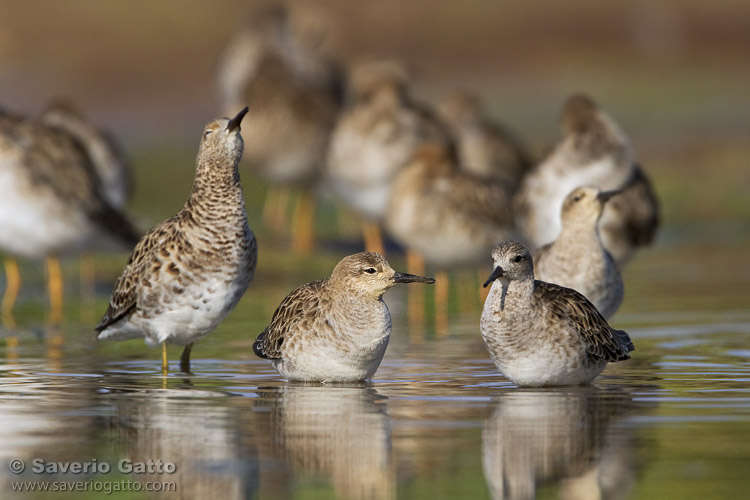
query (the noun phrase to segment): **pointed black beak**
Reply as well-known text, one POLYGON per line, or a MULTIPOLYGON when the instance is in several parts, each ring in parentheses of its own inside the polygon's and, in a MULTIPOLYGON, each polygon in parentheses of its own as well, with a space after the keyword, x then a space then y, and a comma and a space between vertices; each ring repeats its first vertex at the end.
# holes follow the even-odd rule
POLYGON ((406 283, 419 282, 423 283, 432 284, 435 282, 434 278, 423 277, 411 274, 405 273, 396 272, 392 278, 395 283, 406 283))
POLYGON ((247 106, 237 114, 234 118, 230 119, 227 125, 226 130, 230 132, 236 129, 240 129, 240 124, 242 120, 247 113, 249 109, 247 106))
POLYGON ((599 199, 603 205, 605 203, 613 197, 618 195, 621 194, 622 190, 612 190, 610 191, 605 191, 601 192, 597 195, 597 199, 599 199))
POLYGON ((483 287, 486 287, 485 288, 491 283, 497 279, 503 276, 503 269, 499 266, 497 266, 493 271, 486 281, 484 282, 483 287))

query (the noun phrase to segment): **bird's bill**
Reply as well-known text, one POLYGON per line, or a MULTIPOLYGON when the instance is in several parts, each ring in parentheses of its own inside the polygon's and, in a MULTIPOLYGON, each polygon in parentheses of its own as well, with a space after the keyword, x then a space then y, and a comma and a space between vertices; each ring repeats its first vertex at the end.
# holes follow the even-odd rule
POLYGON ((500 266, 496 266, 493 271, 483 285, 486 288, 489 284, 493 282, 497 279, 503 276, 503 270, 500 266))
POLYGON ((601 201, 601 203, 605 203, 613 197, 622 193, 622 190, 611 190, 609 191, 604 191, 600 192, 597 196, 597 199, 601 201))
POLYGON ((247 113, 249 109, 247 106, 237 114, 234 118, 230 119, 227 125, 226 130, 229 132, 240 128, 240 124, 242 120, 247 113))
POLYGON ((395 283, 406 283, 419 282, 423 283, 432 284, 435 282, 434 278, 423 277, 421 276, 405 273, 396 272, 392 278, 395 283))

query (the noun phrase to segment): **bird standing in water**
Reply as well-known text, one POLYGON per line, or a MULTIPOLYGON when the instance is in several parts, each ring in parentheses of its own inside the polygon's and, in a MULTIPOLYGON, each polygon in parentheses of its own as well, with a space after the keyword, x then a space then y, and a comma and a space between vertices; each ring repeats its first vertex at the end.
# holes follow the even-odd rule
POLYGON ((257 247, 254 235, 248 226, 238 167, 243 151, 243 140, 240 134, 240 124, 247 111, 247 107, 232 119, 222 118, 209 123, 204 129, 197 160, 196 174, 191 195, 180 212, 150 230, 137 244, 121 276, 116 281, 108 309, 97 327, 99 339, 123 340, 144 337, 149 345, 162 344, 162 371, 167 372, 166 342, 186 346, 180 358, 180 369, 189 373, 191 348, 194 342, 212 331, 235 306, 245 292, 253 276, 257 260, 257 247))

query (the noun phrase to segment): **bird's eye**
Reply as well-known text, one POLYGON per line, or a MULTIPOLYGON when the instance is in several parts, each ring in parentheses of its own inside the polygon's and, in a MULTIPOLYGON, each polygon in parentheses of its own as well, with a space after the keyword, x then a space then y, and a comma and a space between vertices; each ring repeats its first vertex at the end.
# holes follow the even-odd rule
POLYGON ((523 256, 521 255, 516 255, 512 260, 514 263, 518 263, 522 261, 523 260, 523 256))
POLYGON ((366 269, 365 268, 365 272, 369 274, 373 274, 376 273, 376 269, 371 267, 366 269))
POLYGON ((204 136, 204 137, 208 137, 212 132, 213 130, 211 129, 209 129, 205 131, 204 136))
POLYGON ((575 195, 577 196, 573 197, 573 201, 576 202, 580 201, 582 199, 582 195, 575 195))

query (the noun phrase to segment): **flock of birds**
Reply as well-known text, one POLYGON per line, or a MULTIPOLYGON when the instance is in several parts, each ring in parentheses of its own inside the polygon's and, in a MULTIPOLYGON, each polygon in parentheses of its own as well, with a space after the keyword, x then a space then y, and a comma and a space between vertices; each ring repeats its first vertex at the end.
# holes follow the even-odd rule
POLYGON ((229 42, 220 64, 219 87, 223 108, 230 117, 209 122, 202 133, 193 189, 183 209, 139 238, 123 211, 131 190, 127 165, 114 143, 68 104, 55 103, 38 118, 26 118, 0 109, 0 249, 5 255, 7 287, 2 304, 3 318, 11 315, 20 282, 15 257, 48 259, 51 320, 61 320, 62 283, 56 256, 102 247, 133 249, 97 330, 99 339, 145 338, 147 343, 162 346, 162 369, 167 372, 166 342, 185 346, 179 368, 189 373, 192 343, 213 331, 244 295, 256 269, 258 246, 248 223, 238 168, 243 157, 272 184, 263 214, 275 224, 283 219, 289 188, 301 191, 290 223, 293 249, 304 254, 314 247, 315 192, 324 188, 360 215, 366 251, 341 259, 329 277, 297 288, 280 303, 268 327, 254 341, 253 352, 269 360, 284 378, 297 381, 348 382, 371 379, 383 358, 391 332, 391 317, 382 295, 396 283, 423 282, 443 287, 436 297, 446 297, 447 270, 481 265, 491 255, 494 265, 479 326, 486 345, 499 370, 515 384, 536 386, 590 383, 608 363, 627 359, 634 347, 627 333, 610 327, 607 322, 623 300, 622 268, 640 246, 650 243, 658 226, 658 203, 647 177, 635 159, 627 136, 610 116, 586 95, 570 96, 562 109, 562 138, 541 162, 534 162, 518 139, 483 113, 480 101, 466 92, 456 92, 434 108, 412 97, 404 70, 391 63, 361 64, 345 74, 340 63, 320 48, 319 33, 299 28, 293 11, 276 6, 255 14, 229 42), (407 251, 407 273, 395 272, 384 258, 383 229, 407 251), (438 280, 423 277, 425 264, 438 271, 438 280))

